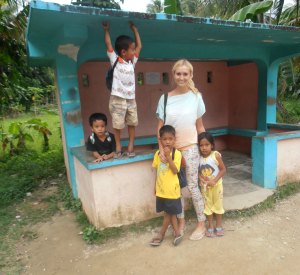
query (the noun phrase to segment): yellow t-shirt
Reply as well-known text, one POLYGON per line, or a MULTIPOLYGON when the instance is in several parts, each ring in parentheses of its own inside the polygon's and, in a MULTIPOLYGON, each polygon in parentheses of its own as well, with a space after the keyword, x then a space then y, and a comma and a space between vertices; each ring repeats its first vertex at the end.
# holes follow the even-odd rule
MULTIPOLYGON (((163 198, 173 199, 177 199, 180 198, 180 187, 178 178, 177 174, 174 174, 170 168, 168 163, 164 163, 160 161, 159 155, 159 151, 157 151, 154 156, 154 158, 152 166, 157 169, 156 184, 156 196, 163 198)), ((179 172, 181 161, 182 156, 180 151, 176 150, 175 151, 174 156, 174 160, 173 160, 175 165, 179 172)))

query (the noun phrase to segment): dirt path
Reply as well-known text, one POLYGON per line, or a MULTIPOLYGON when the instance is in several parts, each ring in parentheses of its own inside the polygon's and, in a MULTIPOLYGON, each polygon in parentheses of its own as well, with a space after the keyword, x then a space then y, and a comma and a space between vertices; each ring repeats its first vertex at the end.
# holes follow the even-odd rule
POLYGON ((171 235, 168 235, 160 247, 154 248, 148 246, 148 241, 152 238, 153 231, 137 235, 131 233, 125 238, 110 241, 104 245, 96 246, 85 244, 82 240, 72 213, 66 212, 62 215, 53 217, 53 221, 38 225, 37 229, 39 237, 31 242, 24 244, 20 250, 25 266, 24 274, 115 274, 233 274, 299 274, 300 244, 300 193, 287 200, 280 202, 275 209, 245 220, 227 220, 224 225, 226 229, 226 236, 222 238, 206 239, 199 241, 189 241, 188 237, 193 228, 192 224, 188 224, 185 240, 176 248, 171 243, 171 235))

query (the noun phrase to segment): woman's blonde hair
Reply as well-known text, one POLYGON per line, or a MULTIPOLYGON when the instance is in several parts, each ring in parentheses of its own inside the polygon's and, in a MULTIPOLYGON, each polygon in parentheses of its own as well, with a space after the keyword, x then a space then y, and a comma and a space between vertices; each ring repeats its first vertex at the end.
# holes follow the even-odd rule
MULTIPOLYGON (((184 59, 180 59, 182 60, 178 60, 173 66, 172 70, 173 76, 178 68, 182 66, 186 66, 189 70, 191 75, 193 75, 193 67, 191 63, 188 60, 184 59)), ((188 88, 193 91, 191 92, 198 93, 199 93, 199 91, 195 86, 194 82, 191 78, 188 83, 188 88)))

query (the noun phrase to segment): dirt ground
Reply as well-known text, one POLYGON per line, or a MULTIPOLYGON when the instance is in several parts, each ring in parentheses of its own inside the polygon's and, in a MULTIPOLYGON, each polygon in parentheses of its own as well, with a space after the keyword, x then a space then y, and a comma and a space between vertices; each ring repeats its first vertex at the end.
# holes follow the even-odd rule
POLYGON ((171 232, 167 235, 161 247, 151 247, 147 244, 155 232, 150 230, 142 234, 130 233, 125 237, 110 241, 102 245, 88 245, 82 240, 73 213, 66 211, 61 215, 54 216, 51 221, 37 225, 34 229, 38 231, 38 238, 22 244, 19 251, 25 267, 23 274, 108 274, 242 274, 299 274, 300 244, 300 193, 280 203, 274 209, 254 217, 240 220, 226 220, 224 224, 226 235, 222 238, 205 238, 199 241, 189 241, 188 237, 192 231, 194 224, 188 224, 183 242, 177 247, 173 247, 171 232))

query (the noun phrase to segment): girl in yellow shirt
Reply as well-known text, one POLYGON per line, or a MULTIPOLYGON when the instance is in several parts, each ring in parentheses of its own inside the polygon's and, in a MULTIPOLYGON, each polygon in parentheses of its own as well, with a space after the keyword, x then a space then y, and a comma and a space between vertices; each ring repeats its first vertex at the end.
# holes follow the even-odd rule
POLYGON ((206 233, 206 237, 222 237, 224 234, 224 230, 222 226, 222 215, 224 214, 223 201, 223 191, 222 178, 226 171, 225 165, 224 164, 220 153, 214 150, 214 141, 213 137, 210 133, 206 132, 202 132, 198 137, 199 146, 200 152, 200 157, 199 174, 200 184, 205 201, 205 206, 204 213, 206 214, 208 222, 208 227, 206 233), (215 215, 216 222, 216 226, 214 227, 213 219, 215 215))

